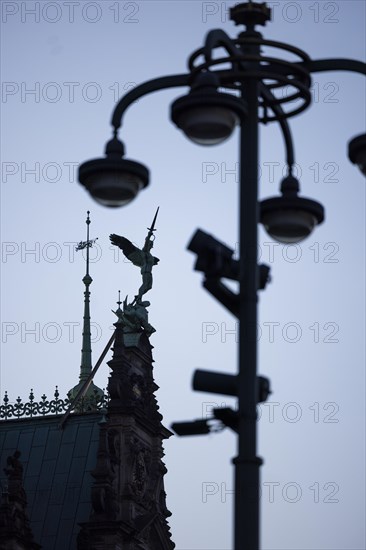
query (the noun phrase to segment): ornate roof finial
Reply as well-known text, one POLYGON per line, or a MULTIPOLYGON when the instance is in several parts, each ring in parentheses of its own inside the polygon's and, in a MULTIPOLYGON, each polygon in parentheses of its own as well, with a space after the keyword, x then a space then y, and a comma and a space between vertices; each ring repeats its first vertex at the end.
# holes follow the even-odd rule
POLYGON ((117 324, 118 323, 122 323, 123 321, 123 312, 120 306, 121 306, 122 303, 120 297, 120 290, 118 290, 118 301, 116 302, 118 306, 117 310, 115 311, 112 310, 112 311, 118 318, 117 324))
MULTIPOLYGON (((89 287, 93 280, 92 279, 89 273, 89 249, 96 243, 97 238, 91 240, 89 236, 89 227, 91 222, 90 217, 90 212, 88 209, 86 223, 87 228, 86 235, 86 241, 80 241, 76 247, 76 251, 82 250, 86 248, 86 273, 82 280, 85 286, 84 299, 84 311, 83 324, 82 343, 81 360, 80 375, 79 377, 80 381, 78 385, 73 388, 68 392, 68 396, 71 401, 74 398, 78 392, 81 386, 89 376, 92 369, 91 329, 90 326, 90 294, 89 287)), ((103 391, 92 383, 91 383, 84 397, 84 398, 101 399, 104 395, 103 391)))

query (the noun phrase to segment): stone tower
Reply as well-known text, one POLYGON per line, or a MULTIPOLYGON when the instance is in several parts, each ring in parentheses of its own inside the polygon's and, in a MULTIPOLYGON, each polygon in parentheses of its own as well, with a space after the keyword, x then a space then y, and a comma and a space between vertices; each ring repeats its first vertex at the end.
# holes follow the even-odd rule
POLYGON ((110 396, 105 422, 101 425, 96 467, 92 473, 94 480, 92 487, 92 511, 88 522, 83 523, 78 539, 78 550, 170 550, 174 548, 166 518, 171 515, 166 506, 163 478, 166 469, 162 460, 163 454, 162 441, 172 435, 161 423, 162 418, 154 393, 158 388, 153 379, 152 348, 148 338, 144 332, 125 332, 121 320, 115 324, 116 329, 112 360, 108 363, 111 369, 108 388, 110 396))

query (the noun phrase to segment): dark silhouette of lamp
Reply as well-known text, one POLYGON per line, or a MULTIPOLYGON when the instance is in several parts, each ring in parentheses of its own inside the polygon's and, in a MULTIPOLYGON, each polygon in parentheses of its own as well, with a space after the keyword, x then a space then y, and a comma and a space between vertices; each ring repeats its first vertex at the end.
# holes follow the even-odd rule
POLYGON ((260 203, 260 220, 269 235, 275 240, 285 244, 292 244, 297 243, 309 236, 315 227, 324 221, 324 209, 322 205, 316 201, 298 196, 299 186, 298 180, 294 176, 290 175, 282 179, 281 188, 282 196, 269 198, 260 203))
POLYGON ((171 107, 171 119, 185 134, 189 139, 198 144, 203 145, 216 145, 228 139, 241 118, 245 116, 246 112, 243 102, 233 95, 222 93, 218 91, 219 81, 218 76, 210 72, 203 72, 198 75, 195 80, 188 95, 183 96, 174 101, 171 107))
POLYGON ((81 184, 84 185, 94 199, 99 203, 105 206, 114 207, 122 206, 127 204, 135 198, 139 191, 148 185, 149 179, 149 172, 143 165, 134 161, 124 159, 124 144, 115 137, 107 143, 105 151, 106 157, 88 161, 80 165, 78 177, 81 184))
POLYGON ((366 175, 366 134, 362 134, 357 136, 350 141, 348 145, 348 150, 349 158, 352 163, 356 164, 364 175, 366 175))

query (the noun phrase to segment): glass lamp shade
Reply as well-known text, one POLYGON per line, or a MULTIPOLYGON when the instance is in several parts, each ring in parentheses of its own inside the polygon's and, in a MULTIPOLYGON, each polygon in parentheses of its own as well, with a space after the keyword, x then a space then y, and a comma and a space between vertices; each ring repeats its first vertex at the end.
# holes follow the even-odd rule
POLYGON ((144 166, 134 161, 122 159, 110 158, 107 157, 86 162, 79 166, 79 182, 84 185, 94 199, 103 206, 114 207, 124 206, 134 199, 140 190, 148 185, 149 177, 149 172, 144 166))
POLYGON ((356 164, 364 175, 366 175, 366 134, 362 134, 354 138, 349 142, 348 146, 348 150, 349 158, 352 163, 356 164))
POLYGON ((275 240, 284 244, 294 244, 300 242, 309 236, 312 232, 315 226, 323 222, 324 218, 324 211, 323 206, 315 201, 295 196, 289 197, 276 197, 265 200, 260 203, 260 220, 269 235, 275 240))
POLYGON ((174 101, 171 107, 171 116, 172 120, 185 134, 189 139, 198 144, 203 145, 216 145, 228 139, 232 133, 235 127, 245 115, 246 111, 241 101, 237 97, 215 91, 204 92, 202 88, 202 92, 195 91, 174 101))

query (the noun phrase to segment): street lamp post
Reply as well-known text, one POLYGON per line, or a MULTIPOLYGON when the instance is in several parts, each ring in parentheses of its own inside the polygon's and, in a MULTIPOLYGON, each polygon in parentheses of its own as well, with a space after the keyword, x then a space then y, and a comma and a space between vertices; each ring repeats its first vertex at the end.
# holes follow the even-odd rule
MULTIPOLYGON (((242 81, 241 96, 247 105, 248 115, 241 125, 239 171, 240 169, 239 226, 240 265, 239 270, 239 354, 238 377, 238 456, 234 458, 235 476, 234 549, 259 548, 259 470, 262 460, 256 456, 257 450, 256 410, 257 406, 256 392, 257 378, 257 299, 258 281, 257 246, 258 237, 257 232, 259 217, 258 204, 258 82, 255 78, 242 81)), ((258 55, 260 48, 256 45, 248 45, 248 55, 258 55)), ((247 33, 252 33, 248 28, 247 33)))
MULTIPOLYGON (((259 548, 259 471, 262 461, 257 455, 256 407, 258 402, 265 401, 270 392, 268 379, 257 375, 257 291, 264 288, 268 279, 269 267, 257 263, 257 228, 260 221, 272 238, 284 243, 296 243, 307 237, 324 218, 323 206, 313 200, 299 197, 299 181, 293 176, 294 150, 288 119, 306 109, 311 103, 311 72, 343 70, 366 74, 366 65, 359 61, 345 59, 311 60, 306 53, 292 46, 263 38, 256 28, 270 20, 270 11, 266 4, 249 2, 230 9, 231 20, 246 27, 235 40, 219 29, 208 32, 204 46, 192 54, 189 60, 189 73, 162 77, 144 83, 127 93, 118 103, 112 116, 113 136, 106 146, 106 157, 86 162, 79 167, 79 180, 97 201, 107 206, 121 206, 133 199, 148 183, 148 170, 141 164, 124 158, 124 146, 117 136, 125 112, 132 103, 146 94, 171 87, 189 86, 191 91, 173 102, 171 112, 172 121, 193 141, 202 145, 216 145, 229 137, 236 125, 240 125, 240 171, 239 226, 240 262, 233 260, 233 250, 201 231, 197 231, 188 248, 198 255, 196 268, 205 274, 204 286, 239 319, 239 362, 237 375, 196 371, 193 389, 238 396, 238 411, 214 409, 213 418, 238 433, 238 454, 233 460, 235 467, 235 523, 234 550, 255 550, 259 548), (284 140, 288 173, 281 183, 281 195, 258 202, 258 145, 259 123, 279 122, 284 140), (299 61, 291 62, 262 53, 262 48, 272 48, 294 54, 299 61), (220 281, 223 276, 239 281, 239 293, 235 294, 220 281), (212 55, 215 48, 225 48, 226 56, 218 58, 212 55), (228 88, 232 93, 225 93, 218 88, 228 88)), ((365 134, 353 139, 349 145, 349 157, 364 173, 366 164, 365 134)), ((210 431, 209 421, 198 421, 173 424, 173 429, 180 435, 204 434, 210 431)))

